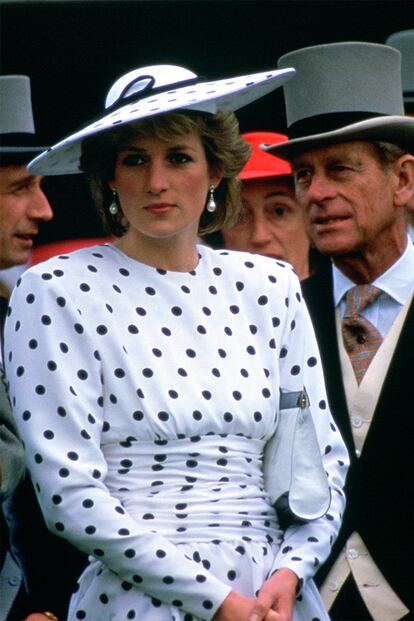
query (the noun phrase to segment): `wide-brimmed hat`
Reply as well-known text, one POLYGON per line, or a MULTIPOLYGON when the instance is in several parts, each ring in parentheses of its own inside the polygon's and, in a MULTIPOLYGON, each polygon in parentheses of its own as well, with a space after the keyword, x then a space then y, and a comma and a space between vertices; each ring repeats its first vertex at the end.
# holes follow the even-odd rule
POLYGON ((296 70, 296 75, 284 88, 289 141, 263 148, 284 159, 290 159, 301 152, 331 144, 355 140, 389 142, 411 151, 414 145, 414 119, 404 116, 401 80, 401 54, 394 48, 380 44, 360 42, 344 42, 307 47, 287 54, 279 58, 278 67, 293 66, 296 70))
POLYGON ((403 98, 405 106, 407 112, 414 109, 414 29, 410 29, 393 33, 385 40, 386 44, 395 48, 401 52, 401 71, 403 98))
POLYGON ((38 146, 34 123, 31 96, 30 77, 23 75, 5 75, 0 77, 0 158, 2 162, 11 160, 28 161, 36 154, 45 150, 46 146, 38 146))
POLYGON ((81 144, 84 139, 104 131, 111 130, 120 125, 168 112, 183 110, 195 111, 214 114, 220 111, 234 111, 269 93, 290 79, 294 74, 294 69, 286 68, 219 80, 207 81, 186 68, 173 65, 155 65, 140 68, 130 72, 118 79, 108 92, 105 104, 105 110, 101 117, 58 143, 30 163, 30 169, 33 173, 50 175, 80 173, 79 160, 81 152, 81 144))
POLYGON ((291 175, 291 167, 286 161, 269 154, 265 152, 261 149, 261 145, 266 144, 270 145, 284 142, 288 139, 286 135, 273 132, 257 131, 259 132, 248 132, 241 135, 252 146, 252 152, 249 159, 239 175, 240 180, 257 179, 291 175))

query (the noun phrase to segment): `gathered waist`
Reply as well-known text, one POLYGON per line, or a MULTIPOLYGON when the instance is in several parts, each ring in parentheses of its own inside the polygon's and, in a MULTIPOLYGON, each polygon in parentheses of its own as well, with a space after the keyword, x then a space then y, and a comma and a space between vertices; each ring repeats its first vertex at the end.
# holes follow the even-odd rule
POLYGON ((276 514, 264 489, 262 468, 264 441, 240 436, 212 435, 208 436, 168 440, 142 441, 130 440, 126 443, 104 445, 102 449, 108 464, 106 484, 132 516, 139 522, 141 527, 164 535, 177 543, 189 541, 233 540, 242 536, 255 540, 279 540, 280 534, 276 514))

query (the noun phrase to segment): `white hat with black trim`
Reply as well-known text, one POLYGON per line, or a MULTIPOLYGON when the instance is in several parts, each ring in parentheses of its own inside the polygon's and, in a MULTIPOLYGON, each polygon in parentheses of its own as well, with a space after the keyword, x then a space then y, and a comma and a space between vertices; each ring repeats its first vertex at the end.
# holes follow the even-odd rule
POLYGON ((77 132, 59 142, 33 160, 29 165, 29 169, 33 174, 50 175, 80 173, 79 163, 82 140, 100 132, 110 130, 120 125, 144 119, 155 115, 178 110, 188 110, 214 114, 220 111, 234 111, 249 104, 279 87, 289 80, 295 73, 294 69, 288 68, 211 81, 207 81, 186 68, 173 65, 153 65, 134 70, 119 78, 110 89, 106 98, 104 114, 77 132))

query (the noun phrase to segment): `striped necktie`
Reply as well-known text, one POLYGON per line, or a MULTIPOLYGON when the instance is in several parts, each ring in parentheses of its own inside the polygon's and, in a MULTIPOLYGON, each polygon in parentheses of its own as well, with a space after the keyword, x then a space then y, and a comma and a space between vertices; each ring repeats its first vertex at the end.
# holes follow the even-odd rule
POLYGON ((345 300, 346 304, 345 313, 342 324, 342 331, 345 348, 349 355, 355 374, 358 383, 359 385, 371 361, 382 342, 382 336, 375 326, 361 315, 362 311, 382 294, 381 290, 372 285, 356 285, 347 292, 345 300))

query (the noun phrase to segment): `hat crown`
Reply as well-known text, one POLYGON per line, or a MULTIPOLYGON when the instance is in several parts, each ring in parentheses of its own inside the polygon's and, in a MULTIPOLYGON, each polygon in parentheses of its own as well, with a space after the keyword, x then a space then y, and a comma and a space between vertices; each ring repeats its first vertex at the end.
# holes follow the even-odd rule
POLYGON ((393 33, 386 40, 386 44, 395 48, 401 53, 401 65, 402 85, 403 93, 406 94, 411 93, 411 100, 413 100, 414 86, 414 29, 410 29, 393 33))
POLYGON ((5 76, 0 76, 0 134, 18 134, 23 133, 34 134, 35 130, 34 125, 31 97, 30 78, 24 75, 7 75, 5 76))
POLYGON ((334 113, 362 113, 374 115, 404 115, 401 80, 401 54, 395 49, 385 45, 360 42, 345 42, 320 45, 304 48, 286 54, 280 58, 278 64, 280 68, 292 66, 296 69, 296 76, 284 86, 287 122, 288 126, 307 118, 334 113))
POLYGON ((172 86, 188 80, 197 78, 197 75, 188 69, 174 65, 152 65, 133 70, 120 77, 112 86, 108 92, 105 102, 105 108, 111 107, 124 99, 136 94, 144 94, 145 90, 156 89, 170 85, 172 86))
POLYGON ((262 145, 278 144, 287 141, 287 136, 279 133, 263 131, 251 132, 242 134, 242 137, 251 145, 252 149, 251 155, 238 177, 242 180, 268 178, 290 175, 292 170, 287 162, 267 153, 261 149, 262 145))

